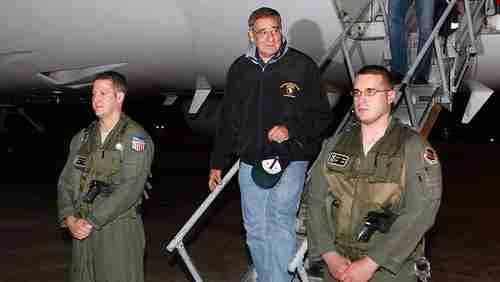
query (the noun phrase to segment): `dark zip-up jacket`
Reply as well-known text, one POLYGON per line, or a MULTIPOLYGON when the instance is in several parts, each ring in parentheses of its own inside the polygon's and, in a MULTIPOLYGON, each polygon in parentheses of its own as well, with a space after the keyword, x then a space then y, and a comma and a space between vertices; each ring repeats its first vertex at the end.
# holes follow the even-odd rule
POLYGON ((251 52, 236 59, 229 69, 226 80, 226 89, 218 115, 215 147, 211 157, 211 169, 223 169, 228 165, 232 154, 238 155, 243 162, 254 165, 261 157, 264 146, 268 143, 267 134, 274 125, 284 125, 288 128, 291 154, 290 161, 309 160, 319 151, 321 141, 320 136, 329 124, 331 116, 327 98, 320 90, 320 74, 316 63, 306 55, 285 45, 280 55, 272 59, 266 65, 251 52))

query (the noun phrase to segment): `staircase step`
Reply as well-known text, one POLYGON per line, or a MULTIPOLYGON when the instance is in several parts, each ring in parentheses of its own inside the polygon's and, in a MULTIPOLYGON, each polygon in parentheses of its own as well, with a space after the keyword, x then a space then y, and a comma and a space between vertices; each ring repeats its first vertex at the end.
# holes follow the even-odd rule
MULTIPOLYGON (((415 113, 416 121, 419 122, 435 102, 434 98, 438 92, 439 87, 434 84, 427 84, 425 85, 409 85, 405 91, 408 91, 411 97, 411 105, 413 108, 415 113)), ((393 114, 404 123, 411 126, 409 111, 408 110, 408 106, 404 97, 401 97, 399 101, 399 106, 393 114)), ((403 94, 398 87, 398 97, 403 94)))

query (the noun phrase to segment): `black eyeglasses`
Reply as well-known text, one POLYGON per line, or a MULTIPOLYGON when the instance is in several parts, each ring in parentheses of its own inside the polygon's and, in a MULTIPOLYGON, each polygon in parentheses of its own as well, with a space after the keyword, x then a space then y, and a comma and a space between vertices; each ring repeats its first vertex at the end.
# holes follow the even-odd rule
POLYGON ((355 98, 358 98, 362 96, 364 91, 364 95, 368 97, 371 97, 377 94, 378 93, 385 93, 391 91, 392 89, 379 90, 377 89, 371 88, 367 88, 363 91, 359 89, 354 89, 350 91, 351 96, 355 98))
POLYGON ((273 36, 271 37, 275 37, 282 32, 280 27, 273 27, 267 30, 265 29, 258 30, 254 30, 254 32, 259 39, 261 38, 265 38, 269 35, 273 36))

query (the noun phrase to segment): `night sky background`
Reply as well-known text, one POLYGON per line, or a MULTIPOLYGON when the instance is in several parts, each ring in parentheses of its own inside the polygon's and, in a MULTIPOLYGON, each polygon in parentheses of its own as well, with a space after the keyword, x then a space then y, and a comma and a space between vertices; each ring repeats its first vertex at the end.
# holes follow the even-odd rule
MULTIPOLYGON (((91 122, 94 118, 90 104, 59 104, 33 105, 26 104, 24 108, 26 113, 46 130, 42 133, 37 132, 25 119, 15 115, 9 115, 5 121, 8 132, 1 132, 0 147, 0 154, 2 161, 2 174, 1 183, 8 184, 37 183, 54 183, 54 189, 43 192, 53 196, 56 190, 55 185, 66 158, 72 136, 91 122)), ((171 106, 162 106, 158 97, 138 98, 134 97, 126 102, 125 107, 126 113, 145 127, 155 141, 156 153, 153 171, 162 172, 155 175, 155 181, 168 181, 168 177, 176 178, 195 174, 208 174, 208 164, 213 138, 206 132, 189 128, 184 112, 189 102, 188 98, 180 98, 171 106)), ((442 110, 438 120, 428 139, 433 144, 461 143, 466 144, 498 144, 500 140, 497 121, 500 107, 500 100, 495 93, 468 125, 459 123, 469 95, 460 93, 455 96, 453 112, 442 110)), ((349 100, 344 99, 344 104, 349 104, 349 100)), ((9 189, 5 186, 2 190, 9 189)), ((202 108, 202 112, 207 110, 202 108)))
MULTIPOLYGON (((6 117, 6 127, 10 130, 0 134, 0 155, 2 162, 0 189, 3 201, 0 251, 5 255, 0 258, 0 268, 8 281, 67 281, 71 245, 68 233, 57 227, 57 181, 67 156, 72 136, 85 127, 94 119, 90 104, 28 104, 24 106, 25 112, 46 129, 40 134, 23 118, 13 115, 6 117)), ((498 227, 491 223, 498 212, 498 185, 497 161, 499 156, 498 110, 500 106, 500 100, 495 93, 469 125, 459 123, 469 95, 457 94, 455 98, 454 113, 443 109, 428 139, 437 150, 442 163, 444 187, 442 205, 436 225, 429 233, 429 255, 434 264, 435 281, 497 281, 488 279, 499 275, 498 258, 500 246, 497 242, 498 227)), ((146 281, 189 281, 179 257, 164 255, 160 246, 170 240, 209 193, 207 186, 210 152, 214 143, 207 130, 194 130, 189 127, 191 117, 186 117, 184 113, 190 102, 188 97, 180 98, 172 106, 164 107, 157 97, 129 97, 124 108, 127 114, 143 125, 155 141, 155 159, 153 165, 153 190, 149 191, 151 198, 144 203, 144 217, 148 242, 146 253, 146 281)), ((245 255, 244 230, 241 221, 239 192, 233 180, 230 188, 222 193, 190 234, 187 244, 195 253, 198 265, 211 281, 234 281, 234 274, 241 275, 248 265, 248 259, 245 255), (213 260, 213 250, 217 250, 218 260, 213 260)), ((341 111, 349 107, 350 99, 347 95, 333 114, 338 118, 342 117, 341 111)), ((208 107, 221 97, 212 97, 200 112, 201 116, 215 111, 208 107)))

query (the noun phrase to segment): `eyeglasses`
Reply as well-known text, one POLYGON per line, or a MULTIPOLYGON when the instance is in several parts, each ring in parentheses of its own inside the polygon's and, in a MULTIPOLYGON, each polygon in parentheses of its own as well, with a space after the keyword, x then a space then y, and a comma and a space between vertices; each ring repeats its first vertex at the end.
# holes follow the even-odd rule
POLYGON ((259 39, 265 38, 269 35, 273 36, 271 37, 275 37, 282 32, 280 27, 273 27, 273 28, 266 30, 267 29, 254 30, 254 32, 259 39))
POLYGON ((364 94, 364 96, 371 97, 377 94, 378 93, 385 93, 391 91, 392 89, 379 90, 377 89, 371 88, 367 88, 363 91, 359 89, 354 89, 350 91, 351 96, 355 98, 359 98, 359 97, 363 96, 363 92, 364 94))

